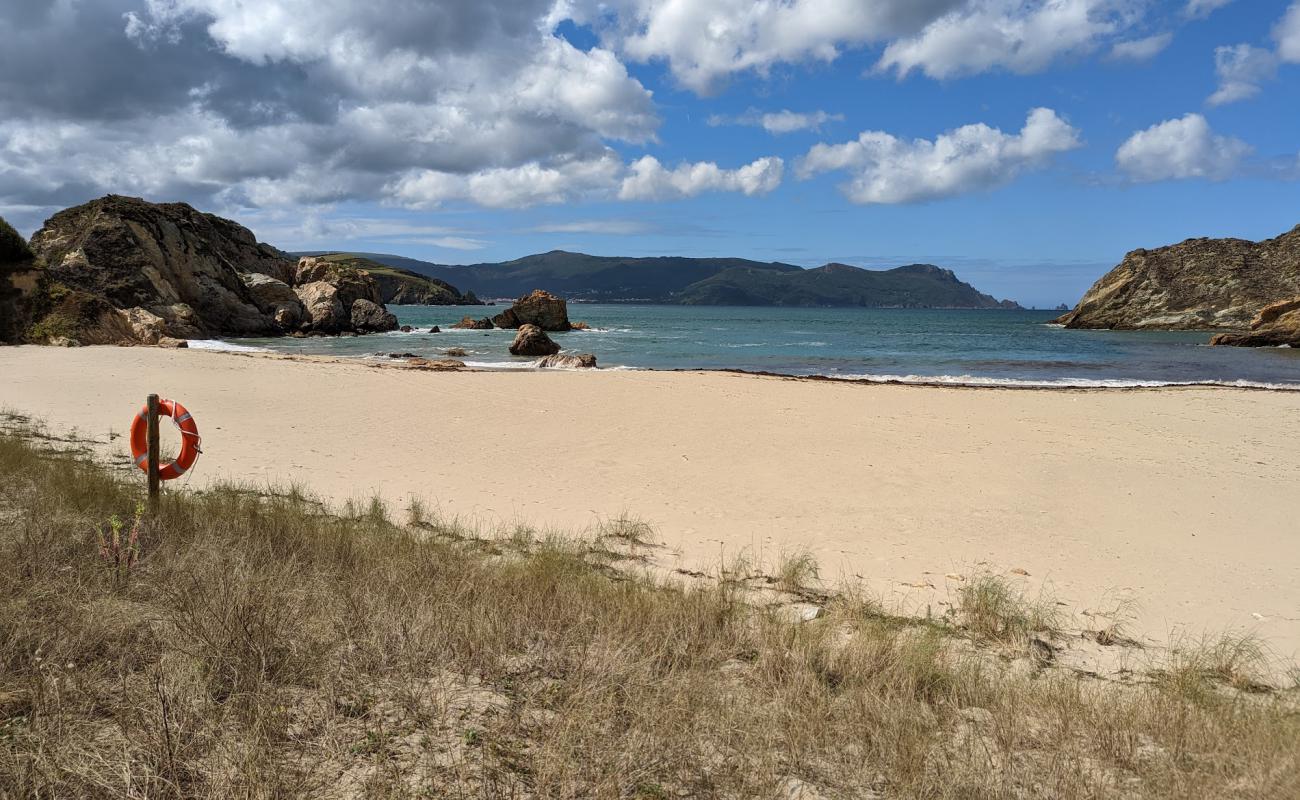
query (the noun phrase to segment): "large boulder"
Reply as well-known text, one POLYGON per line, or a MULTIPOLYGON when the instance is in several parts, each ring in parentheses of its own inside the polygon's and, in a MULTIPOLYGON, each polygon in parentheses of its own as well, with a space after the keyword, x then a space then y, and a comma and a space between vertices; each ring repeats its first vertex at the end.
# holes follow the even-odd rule
POLYGON ((1252 321, 1249 332, 1216 334, 1211 340, 1211 344, 1216 345, 1255 347, 1282 346, 1300 347, 1300 295, 1265 307, 1252 321))
POLYGON ((597 368, 596 357, 592 354, 557 354, 544 357, 536 365, 541 368, 561 368, 566 369, 589 368, 597 368))
POLYGON ((349 328, 351 321, 350 313, 345 308, 339 297, 338 289, 333 285, 324 281, 316 281, 295 287, 295 292, 302 304, 308 317, 311 329, 323 333, 339 333, 349 328))
POLYGON ((526 324, 536 325, 543 330, 560 332, 572 330, 567 313, 567 304, 565 300, 539 288, 528 295, 520 298, 510 308, 492 318, 492 322, 499 328, 518 328, 526 324))
POLYGON ((365 299, 357 299, 352 303, 350 316, 352 329, 361 332, 384 332, 398 329, 398 321, 395 315, 387 311, 383 306, 365 299))
POLYGON ((1195 239, 1153 250, 1132 250, 1116 268, 1099 280, 1087 293, 1076 308, 1056 321, 1070 328, 1156 329, 1245 329, 1256 314, 1269 305, 1300 294, 1300 226, 1274 239, 1257 242, 1235 239, 1195 239))
POLYGON ((514 355, 527 356, 550 356, 559 352, 560 346, 556 343, 538 326, 531 324, 524 324, 519 327, 517 335, 509 347, 509 352, 514 355))
POLYGON ((103 298, 116 309, 141 308, 162 318, 172 336, 258 335, 279 333, 276 322, 257 307, 239 272, 256 272, 280 278, 289 274, 293 263, 272 247, 258 243, 250 231, 232 221, 198 211, 183 203, 155 204, 139 199, 111 195, 54 214, 32 238, 31 249, 45 264, 48 284, 103 298), (177 305, 193 312, 188 320, 174 318, 170 312, 177 305))

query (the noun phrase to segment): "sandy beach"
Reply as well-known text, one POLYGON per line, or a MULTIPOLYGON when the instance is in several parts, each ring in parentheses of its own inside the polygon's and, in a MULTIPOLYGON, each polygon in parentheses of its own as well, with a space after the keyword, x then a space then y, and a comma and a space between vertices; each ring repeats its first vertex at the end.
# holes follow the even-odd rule
MULTIPOLYGON (((686 569, 710 569, 741 554, 770 565, 783 553, 806 549, 820 561, 824 579, 857 578, 906 611, 944 602, 964 576, 987 569, 1045 588, 1079 614, 1104 613, 1126 598, 1136 603, 1136 633, 1157 640, 1237 629, 1255 631, 1284 659, 1300 653, 1300 532, 1295 505, 1300 477, 1300 393, 1199 388, 1121 391, 991 390, 832 383, 733 374, 620 371, 432 373, 340 361, 296 360, 195 350, 0 347, 0 406, 100 439, 124 432, 149 391, 183 401, 199 421, 205 449, 188 485, 221 479, 300 484, 334 502, 380 494, 398 509, 416 495, 442 514, 490 527, 517 524, 575 532, 626 512, 653 524, 663 543, 662 559, 686 569)), ((106 446, 126 450, 125 436, 106 446)))

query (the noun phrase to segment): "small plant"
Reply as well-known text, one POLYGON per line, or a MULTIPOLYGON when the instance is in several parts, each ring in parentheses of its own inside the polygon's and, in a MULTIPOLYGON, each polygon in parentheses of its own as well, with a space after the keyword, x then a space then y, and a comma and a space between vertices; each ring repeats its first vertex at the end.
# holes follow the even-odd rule
POLYGON ((783 553, 779 561, 776 578, 779 587, 787 592, 797 593, 809 587, 812 582, 818 580, 820 576, 818 564, 814 556, 805 549, 794 553, 783 553))
POLYGON ((1020 643, 1026 641, 1033 632, 1049 632, 1057 626, 1059 616, 1050 600, 1030 601, 1004 579, 990 574, 974 577, 959 590, 960 615, 965 626, 975 634, 985 639, 1007 643, 1020 643))
POLYGON ((112 571, 115 586, 125 581, 130 571, 139 560, 140 553, 139 538, 143 524, 145 508, 143 502, 137 502, 132 523, 130 529, 124 534, 125 523, 117 514, 112 515, 106 523, 97 529, 98 551, 100 558, 106 562, 112 571))

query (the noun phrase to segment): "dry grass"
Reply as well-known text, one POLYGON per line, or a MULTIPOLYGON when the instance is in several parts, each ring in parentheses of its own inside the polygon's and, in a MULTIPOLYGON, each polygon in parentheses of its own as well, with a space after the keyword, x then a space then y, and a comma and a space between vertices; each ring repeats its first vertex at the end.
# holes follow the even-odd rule
MULTIPOLYGON (((817 621, 797 624, 747 604, 734 581, 675 587, 608 564, 613 543, 649 540, 648 529, 618 520, 593 542, 582 544, 521 532, 489 542, 432 518, 416 503, 398 525, 382 503, 357 503, 334 516, 299 491, 266 494, 235 487, 165 496, 159 516, 139 529, 139 561, 125 570, 99 555, 99 530, 115 514, 129 527, 140 494, 138 481, 10 434, 0 437, 0 797, 646 798, 701 797, 1111 798, 1296 797, 1300 788, 1300 725, 1294 693, 1237 691, 1251 667, 1248 645, 1190 650, 1163 678, 1130 686, 1088 679, 1056 668, 1015 676, 966 634, 999 642, 1034 633, 1041 622, 1012 592, 976 586, 953 625, 888 619, 845 595, 817 621)), ((807 565, 791 570, 793 584, 808 578, 807 565)))

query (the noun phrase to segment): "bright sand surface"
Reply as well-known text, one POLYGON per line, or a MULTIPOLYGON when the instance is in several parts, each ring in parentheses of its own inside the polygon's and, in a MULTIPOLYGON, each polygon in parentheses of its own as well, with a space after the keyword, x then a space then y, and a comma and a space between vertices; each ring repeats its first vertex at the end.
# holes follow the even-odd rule
MULTIPOLYGON (((654 525, 670 564, 707 570, 740 554, 773 566, 780 553, 807 549, 821 562, 823 579, 861 576, 874 591, 912 611, 952 598, 960 579, 982 569, 1012 575, 1034 591, 1044 585, 1076 613, 1107 611, 1122 597, 1137 601, 1139 634, 1158 639, 1244 629, 1260 634, 1283 659, 1300 653, 1300 392, 1194 389, 1111 391, 996 390, 849 384, 715 373, 525 371, 437 373, 338 361, 295 360, 192 350, 0 347, 0 408, 29 413, 60 429, 96 436, 124 432, 149 391, 184 402, 200 423, 204 451, 190 485, 221 478, 296 483, 335 501, 381 494, 399 509, 414 494, 442 513, 490 526, 520 524, 575 531, 626 512, 654 525)), ((109 447, 126 450, 124 435, 109 447)))

